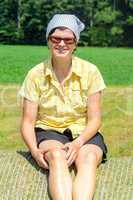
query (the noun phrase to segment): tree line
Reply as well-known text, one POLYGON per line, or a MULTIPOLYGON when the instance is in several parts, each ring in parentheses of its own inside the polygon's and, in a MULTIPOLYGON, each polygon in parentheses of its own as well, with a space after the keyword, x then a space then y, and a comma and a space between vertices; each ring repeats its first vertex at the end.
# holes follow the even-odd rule
POLYGON ((0 14, 1 12, 0 21, 0 43, 13 44, 46 44, 45 35, 47 24, 53 15, 59 13, 70 14, 74 14, 82 20, 85 23, 86 27, 82 33, 79 45, 84 46, 133 46, 133 0, 69 0, 0 0, 0 14))

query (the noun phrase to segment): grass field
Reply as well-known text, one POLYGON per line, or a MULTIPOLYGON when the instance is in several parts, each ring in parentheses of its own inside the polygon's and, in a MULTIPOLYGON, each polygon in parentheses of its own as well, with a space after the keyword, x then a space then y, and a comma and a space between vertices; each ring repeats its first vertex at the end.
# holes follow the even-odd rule
MULTIPOLYGON (((75 54, 80 57, 90 61, 97 65, 102 73, 104 77, 105 81, 107 85, 115 86, 126 85, 133 85, 133 53, 133 49, 115 48, 99 48, 85 47, 83 48, 79 47, 75 54)), ((34 66, 48 57, 48 49, 47 47, 39 46, 16 46, 0 45, 0 83, 21 83, 23 80, 28 70, 34 66)))
MULTIPOLYGON (((98 65, 103 75, 108 88, 103 95, 103 101, 102 105, 103 109, 103 124, 101 130, 102 130, 107 144, 109 148, 109 156, 129 156, 133 155, 133 149, 132 151, 133 141, 133 125, 132 121, 133 117, 133 67, 132 69, 133 62, 132 57, 133 53, 133 49, 127 49, 90 48, 80 48, 75 54, 85 59, 89 60, 98 65)), ((29 69, 46 58, 48 55, 48 51, 46 47, 30 46, 2 46, 1 44, 0 49, 0 93, 0 149, 20 149, 25 147, 20 137, 19 130, 20 118, 21 120, 19 101, 17 97, 17 92, 24 77, 29 69)))

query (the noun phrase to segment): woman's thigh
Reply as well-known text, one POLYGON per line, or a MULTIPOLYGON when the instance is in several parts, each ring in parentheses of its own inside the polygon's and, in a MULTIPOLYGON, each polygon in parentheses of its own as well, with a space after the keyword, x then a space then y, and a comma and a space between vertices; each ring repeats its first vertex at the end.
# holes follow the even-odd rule
POLYGON ((62 149, 63 145, 62 143, 56 140, 46 140, 42 141, 39 145, 39 149, 41 149, 47 152, 48 151, 55 149, 62 149))

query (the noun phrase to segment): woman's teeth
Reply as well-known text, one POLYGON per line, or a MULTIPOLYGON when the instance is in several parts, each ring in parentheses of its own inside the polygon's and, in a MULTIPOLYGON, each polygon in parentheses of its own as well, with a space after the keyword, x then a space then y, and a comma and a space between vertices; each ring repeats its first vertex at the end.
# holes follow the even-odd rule
POLYGON ((59 48, 59 52, 62 53, 64 49, 63 48, 59 48))

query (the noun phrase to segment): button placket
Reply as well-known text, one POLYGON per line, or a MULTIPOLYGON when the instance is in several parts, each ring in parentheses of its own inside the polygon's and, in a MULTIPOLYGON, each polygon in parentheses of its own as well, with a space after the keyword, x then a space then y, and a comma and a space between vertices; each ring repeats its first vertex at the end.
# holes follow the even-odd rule
POLYGON ((60 85, 56 80, 52 80, 51 82, 54 87, 56 88, 60 95, 62 100, 65 101, 63 92, 60 85))

